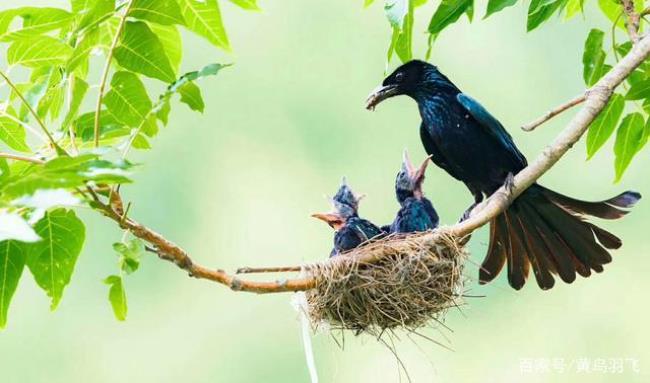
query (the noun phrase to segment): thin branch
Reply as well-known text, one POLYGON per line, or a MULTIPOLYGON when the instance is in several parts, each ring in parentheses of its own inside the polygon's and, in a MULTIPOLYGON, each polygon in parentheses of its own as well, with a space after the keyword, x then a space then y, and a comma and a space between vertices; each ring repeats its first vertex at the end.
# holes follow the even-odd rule
POLYGON ((134 1, 130 0, 123 15, 122 15, 117 29, 111 45, 107 53, 106 63, 104 67, 99 85, 99 91, 95 109, 94 130, 94 143, 95 147, 99 147, 100 124, 101 110, 105 89, 109 74, 114 51, 116 48, 125 25, 127 17, 134 1))
MULTIPOLYGON (((470 233, 484 225, 503 212, 512 201, 546 172, 575 144, 586 131, 589 125, 605 107, 615 88, 623 82, 650 54, 650 35, 646 35, 637 43, 627 55, 623 58, 603 77, 588 92, 582 108, 573 118, 568 125, 537 159, 516 175, 511 188, 502 187, 489 198, 473 210, 469 218, 461 223, 439 231, 421 235, 416 239, 423 244, 432 243, 441 232, 454 235, 459 238, 466 238, 470 233)), ((110 205, 102 202, 93 190, 89 189, 92 199, 91 206, 118 224, 122 229, 130 231, 134 236, 150 244, 147 249, 156 253, 160 258, 174 263, 193 277, 210 280, 228 286, 233 290, 260 293, 270 293, 304 291, 315 288, 318 282, 312 278, 301 278, 270 282, 261 282, 242 280, 219 269, 209 269, 193 262, 185 250, 149 228, 123 215, 118 214, 110 205)), ((344 257, 335 257, 326 262, 348 262, 351 257, 361 264, 374 263, 386 254, 380 249, 371 247, 352 250, 344 257)), ((274 268, 274 271, 294 271, 295 267, 274 268)))
MULTIPOLYGON (((304 268, 301 266, 286 266, 284 267, 244 267, 237 269, 236 274, 241 274, 262 273, 268 273, 291 272, 299 272, 304 268)), ((304 266, 307 268, 309 266, 304 266)))
POLYGON ((639 35, 638 35, 640 20, 640 15, 635 11, 634 0, 621 0, 621 4, 623 8, 623 12, 625 13, 625 25, 627 29, 628 33, 633 44, 637 44, 639 41, 639 35))
POLYGON ((228 286, 233 290, 260 293, 270 293, 304 291, 316 287, 315 280, 308 278, 292 279, 270 282, 261 282, 242 280, 219 269, 209 269, 193 262, 185 250, 154 231, 129 218, 119 215, 108 205, 101 202, 96 193, 92 193, 94 201, 93 207, 101 211, 104 215, 117 223, 122 229, 130 231, 133 235, 155 246, 154 250, 160 258, 174 263, 180 268, 188 272, 191 277, 210 280, 228 286))
POLYGON ((42 160, 37 158, 29 157, 16 154, 1 152, 0 153, 0 158, 2 158, 20 161, 33 163, 36 164, 43 164, 45 161, 42 160))
POLYGON ((12 89, 29 111, 33 116, 46 136, 53 148, 57 148, 57 145, 52 135, 45 126, 43 122, 23 95, 4 72, 0 69, 0 75, 12 89))
POLYGON ((575 106, 580 104, 586 100, 587 95, 588 91, 583 94, 575 97, 567 102, 549 111, 545 114, 532 122, 522 126, 521 129, 528 132, 532 131, 536 128, 557 115, 575 106))

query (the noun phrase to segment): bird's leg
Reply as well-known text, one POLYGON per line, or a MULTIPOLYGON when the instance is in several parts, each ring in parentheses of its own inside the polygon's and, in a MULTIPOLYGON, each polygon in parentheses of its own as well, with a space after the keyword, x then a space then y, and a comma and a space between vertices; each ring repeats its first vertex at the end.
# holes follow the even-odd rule
POLYGON ((468 207, 461 217, 459 221, 459 222, 463 222, 469 218, 472 211, 475 207, 483 201, 484 197, 482 192, 477 190, 474 190, 470 189, 474 197, 474 203, 468 207))

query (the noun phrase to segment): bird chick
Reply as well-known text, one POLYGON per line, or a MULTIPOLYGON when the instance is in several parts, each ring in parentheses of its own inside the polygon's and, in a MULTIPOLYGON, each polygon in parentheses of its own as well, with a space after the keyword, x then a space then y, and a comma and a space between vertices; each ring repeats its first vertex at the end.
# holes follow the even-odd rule
POLYGON ((403 156, 403 160, 401 168, 397 175, 395 183, 395 188, 397 199, 401 207, 397 214, 395 219, 390 226, 390 233, 406 233, 427 231, 436 228, 439 223, 439 217, 431 202, 424 195, 422 189, 426 169, 431 157, 426 158, 419 168, 415 169, 409 158, 407 151, 405 150, 403 156))
POLYGON ((330 257, 335 256, 355 248, 373 238, 380 236, 384 233, 375 225, 369 221, 358 216, 358 203, 362 196, 355 195, 344 180, 338 191, 332 199, 333 208, 331 212, 313 214, 312 217, 317 218, 325 222, 335 230, 334 241, 334 247, 330 254, 330 257))

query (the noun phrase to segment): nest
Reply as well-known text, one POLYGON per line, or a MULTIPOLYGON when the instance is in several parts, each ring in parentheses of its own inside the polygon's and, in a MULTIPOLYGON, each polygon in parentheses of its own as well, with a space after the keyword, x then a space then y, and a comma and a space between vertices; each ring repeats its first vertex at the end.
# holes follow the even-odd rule
POLYGON ((401 328, 413 331, 434 321, 441 323, 442 317, 450 307, 458 306, 462 296, 463 282, 462 271, 466 253, 459 240, 441 229, 431 232, 389 237, 369 242, 359 248, 307 269, 306 273, 317 280, 316 288, 307 292, 307 312, 315 328, 324 323, 332 329, 352 330, 357 333, 366 332, 379 337, 386 330, 401 328))

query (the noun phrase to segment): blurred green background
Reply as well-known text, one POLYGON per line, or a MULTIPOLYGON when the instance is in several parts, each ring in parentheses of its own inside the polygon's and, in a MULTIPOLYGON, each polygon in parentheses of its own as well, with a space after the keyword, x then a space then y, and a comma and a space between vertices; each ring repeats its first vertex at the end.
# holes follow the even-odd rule
MULTIPOLYGON (((184 68, 191 71, 213 61, 237 63, 217 76, 201 82, 208 108, 202 117, 177 104, 169 125, 154 141, 153 151, 137 153, 136 183, 124 189, 126 199, 134 201, 132 215, 187 248, 198 263, 230 270, 247 265, 286 265, 325 258, 330 250, 332 231, 308 214, 330 208, 323 195, 332 195, 344 174, 355 190, 366 193, 361 214, 381 224, 391 220, 396 208, 392 185, 404 147, 418 160, 424 156, 418 137, 419 114, 413 101, 399 97, 370 113, 363 109, 364 96, 382 80, 390 31, 380 1, 364 11, 361 1, 260 1, 263 12, 245 12, 222 0, 222 11, 235 54, 227 57, 197 38, 186 38, 184 68)), ((232 292, 210 282, 191 279, 172 265, 148 255, 138 273, 126 279, 130 315, 123 324, 113 318, 102 279, 117 269, 110 245, 122 235, 113 224, 84 209, 89 238, 58 311, 50 313, 48 299, 26 272, 12 305, 8 327, 0 335, 0 367, 3 382, 308 382, 299 320, 287 294, 263 296, 232 292)), ((450 311, 446 323, 454 332, 445 331, 454 353, 425 340, 402 336, 394 344, 414 382, 644 382, 650 380, 647 292, 650 288, 647 232, 650 206, 645 200, 625 220, 602 224, 618 233, 626 243, 603 274, 541 292, 532 279, 520 293, 509 288, 503 274, 495 283, 478 287, 476 265, 467 264, 470 294, 486 296, 469 299, 461 311, 450 311), (610 358, 630 358, 639 362, 640 373, 627 362, 623 373, 577 372, 582 360, 599 363, 610 358), (545 363, 565 362, 567 371, 545 370, 545 363)), ((562 24, 556 19, 531 34, 525 34, 525 6, 519 5, 469 25, 465 19, 446 30, 437 42, 431 59, 465 91, 478 99, 507 126, 524 153, 532 159, 569 120, 570 112, 532 133, 521 132, 517 127, 582 91, 581 62, 583 43, 590 26, 609 27, 589 1, 587 15, 562 24)), ((544 185, 583 199, 601 199, 630 188, 649 194, 647 150, 636 158, 621 183, 614 186, 611 142, 589 163, 582 142, 541 180, 544 185)), ((343 351, 326 332, 313 336, 318 371, 322 382, 398 382, 398 367, 393 354, 373 338, 346 335, 343 351)), ((446 224, 452 224, 472 200, 467 190, 439 169, 430 167, 425 189, 446 224)), ((416 12, 416 53, 425 54, 426 25, 437 1, 416 12)), ((4 0, 0 9, 29 5, 68 6, 64 0, 4 0)), ((487 246, 484 229, 471 241, 472 262, 481 262, 487 246)), ((429 337, 445 340, 436 330, 426 330, 429 337)), ((486 4, 479 0, 480 17, 486 4)))

